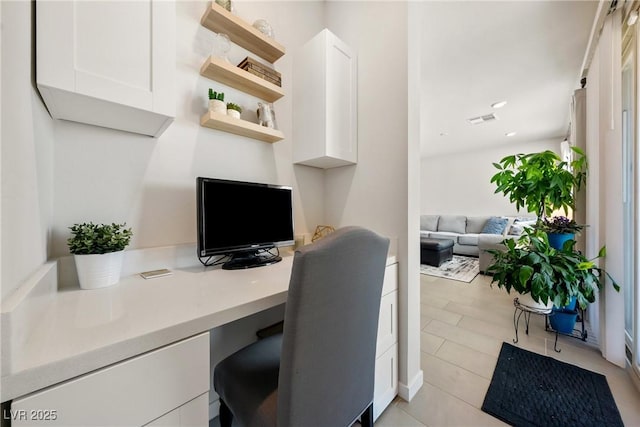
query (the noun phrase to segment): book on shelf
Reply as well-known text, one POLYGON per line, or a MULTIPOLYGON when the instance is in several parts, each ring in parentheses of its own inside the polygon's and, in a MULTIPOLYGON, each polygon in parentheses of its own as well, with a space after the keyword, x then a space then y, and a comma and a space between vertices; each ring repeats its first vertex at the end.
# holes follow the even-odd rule
POLYGON ((265 80, 271 83, 280 87, 281 87, 281 81, 278 79, 273 79, 273 78, 262 73, 261 72, 251 68, 246 68, 244 70, 265 80))
POLYGON ((275 84, 281 86, 281 73, 277 72, 276 70, 258 62, 250 57, 246 57, 238 66, 240 68, 246 71, 252 70, 260 74, 252 73, 268 80, 275 84))

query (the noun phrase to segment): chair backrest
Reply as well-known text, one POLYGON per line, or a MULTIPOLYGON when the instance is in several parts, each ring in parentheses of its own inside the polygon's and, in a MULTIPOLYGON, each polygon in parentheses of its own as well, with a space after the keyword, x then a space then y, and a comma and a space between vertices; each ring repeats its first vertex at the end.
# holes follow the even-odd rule
POLYGON ((286 306, 278 387, 278 426, 348 426, 373 401, 376 343, 380 302, 389 240, 361 227, 344 227, 313 244, 296 250, 286 306))

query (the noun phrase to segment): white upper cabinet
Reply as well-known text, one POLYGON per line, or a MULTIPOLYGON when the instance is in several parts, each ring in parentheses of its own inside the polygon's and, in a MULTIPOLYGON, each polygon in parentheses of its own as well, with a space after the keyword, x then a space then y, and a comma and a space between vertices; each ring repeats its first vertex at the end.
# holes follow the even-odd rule
POLYGON ((294 58, 294 92, 293 96, 294 142, 294 163, 323 168, 338 167, 357 163, 357 58, 348 46, 328 30, 326 28, 303 46, 294 58))
POLYGON ((62 1, 38 1, 36 5, 36 79, 38 88, 53 118, 68 120, 153 136, 160 136, 175 118, 175 2, 162 0, 109 1, 66 0, 62 1))

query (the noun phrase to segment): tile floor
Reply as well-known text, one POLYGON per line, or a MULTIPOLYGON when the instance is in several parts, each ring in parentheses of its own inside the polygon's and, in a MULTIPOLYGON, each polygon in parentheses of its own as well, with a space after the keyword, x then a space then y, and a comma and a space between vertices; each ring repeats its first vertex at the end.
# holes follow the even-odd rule
MULTIPOLYGON (((482 275, 477 276, 470 284, 421 274, 421 366, 424 373, 424 385, 409 404, 398 397, 377 420, 376 426, 400 427, 407 426, 496 426, 505 424, 480 410, 493 373, 502 342, 511 342, 514 337, 513 320, 513 296, 495 287, 490 287, 490 278, 482 275)), ((602 358, 598 350, 578 340, 562 336, 557 343, 562 353, 554 353, 553 348, 554 335, 544 331, 544 321, 542 316, 531 316, 530 335, 525 335, 522 324, 519 346, 606 375, 608 382, 626 426, 640 426, 640 394, 625 371, 611 364, 602 358)))

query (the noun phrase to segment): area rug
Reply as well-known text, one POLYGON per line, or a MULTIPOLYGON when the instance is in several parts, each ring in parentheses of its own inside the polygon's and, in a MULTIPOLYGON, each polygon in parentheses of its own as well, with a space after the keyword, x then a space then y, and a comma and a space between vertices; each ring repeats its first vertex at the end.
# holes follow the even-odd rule
POLYGON ((586 427, 611 427, 624 426, 605 376, 569 364, 516 347, 507 343, 503 343, 493 376, 481 410, 514 426, 563 427, 579 426, 586 427))
POLYGON ((420 269, 422 274, 445 278, 470 283, 479 273, 479 263, 478 258, 453 255, 452 260, 444 263, 439 267, 437 267, 421 264, 420 269))

